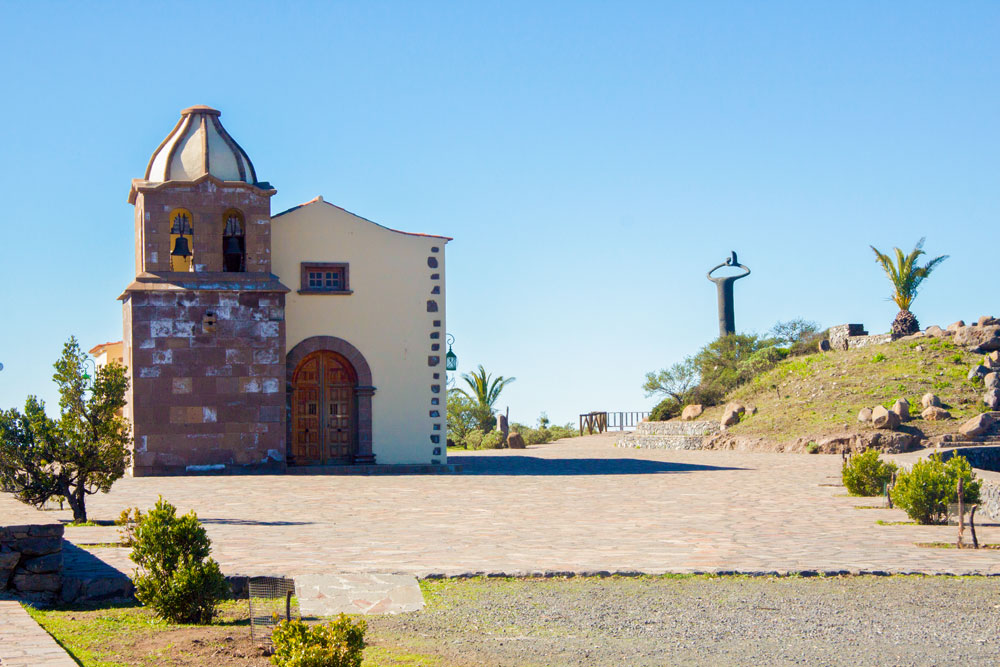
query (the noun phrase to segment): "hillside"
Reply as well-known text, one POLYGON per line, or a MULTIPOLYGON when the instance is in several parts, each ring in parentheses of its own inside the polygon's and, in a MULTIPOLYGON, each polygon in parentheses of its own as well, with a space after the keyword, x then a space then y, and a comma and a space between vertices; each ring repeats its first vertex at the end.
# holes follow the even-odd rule
MULTIPOLYGON (((807 443, 836 435, 874 432, 873 426, 857 422, 858 411, 881 404, 889 408, 898 397, 909 400, 914 419, 903 426, 902 431, 927 437, 955 432, 963 421, 983 411, 982 384, 974 384, 966 378, 970 367, 982 361, 982 355, 971 353, 945 338, 925 337, 846 351, 832 351, 788 359, 727 396, 727 401, 737 401, 757 408, 757 414, 745 416, 742 422, 729 428, 718 446, 738 446, 739 440, 764 439, 776 449, 802 449, 807 443), (921 398, 927 391, 937 394, 954 419, 946 421, 926 421, 920 418, 921 398)), ((723 405, 706 410, 699 420, 719 420, 723 411, 723 405)))

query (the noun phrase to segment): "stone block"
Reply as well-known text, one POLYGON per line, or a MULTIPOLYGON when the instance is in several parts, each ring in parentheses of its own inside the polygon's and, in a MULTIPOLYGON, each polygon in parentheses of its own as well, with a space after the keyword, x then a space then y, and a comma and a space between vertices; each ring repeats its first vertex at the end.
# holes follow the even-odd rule
POLYGON ((868 408, 863 408, 858 412, 857 420, 862 423, 867 423, 871 422, 873 413, 872 409, 868 408))
POLYGON ((898 417, 900 422, 905 422, 910 420, 910 404, 904 397, 896 400, 891 409, 898 417))
POLYGON ((947 420, 952 418, 951 414, 946 410, 938 406, 929 406, 921 412, 922 418, 929 421, 934 421, 947 420))
POLYGON ((62 537, 50 536, 41 536, 22 539, 17 542, 17 548, 25 558, 41 556, 54 553, 61 551, 62 545, 62 537))
POLYGON ((939 397, 932 393, 928 392, 922 396, 921 403, 923 408, 937 407, 941 407, 941 402, 939 397))
POLYGON ((889 410, 882 406, 876 406, 872 412, 872 422, 875 428, 887 430, 894 430, 899 426, 900 420, 897 413, 889 410))
POLYGON ((959 432, 963 435, 971 437, 975 437, 987 433, 994 424, 994 419, 988 414, 984 413, 971 418, 964 423, 959 428, 959 432))
POLYGON ((990 389, 983 396, 983 402, 992 410, 1000 410, 1000 389, 990 389))
POLYGON ((41 573, 60 572, 63 564, 63 556, 62 551, 33 558, 29 558, 22 561, 21 568, 32 573, 41 573))
POLYGON ((685 421, 693 420, 700 416, 704 411, 703 405, 698 404, 691 404, 684 407, 680 418, 685 421))
POLYGON ((62 575, 53 573, 38 574, 17 570, 11 580, 11 587, 18 591, 31 592, 60 592, 62 587, 62 575))

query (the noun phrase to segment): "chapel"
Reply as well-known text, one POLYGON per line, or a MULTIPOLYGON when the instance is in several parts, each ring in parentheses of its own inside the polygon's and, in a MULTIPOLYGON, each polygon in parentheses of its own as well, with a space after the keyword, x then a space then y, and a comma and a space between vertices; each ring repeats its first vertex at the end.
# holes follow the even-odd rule
POLYGON ((215 473, 354 472, 440 470, 447 467, 445 439, 445 247, 448 237, 403 232, 384 227, 317 198, 272 216, 270 202, 277 190, 258 175, 248 155, 220 123, 221 112, 203 105, 182 110, 180 120, 154 151, 142 178, 133 180, 128 199, 135 211, 135 277, 120 296, 123 306, 123 341, 101 344, 90 350, 99 364, 117 360, 127 368, 131 381, 125 414, 134 429, 133 476, 215 473))

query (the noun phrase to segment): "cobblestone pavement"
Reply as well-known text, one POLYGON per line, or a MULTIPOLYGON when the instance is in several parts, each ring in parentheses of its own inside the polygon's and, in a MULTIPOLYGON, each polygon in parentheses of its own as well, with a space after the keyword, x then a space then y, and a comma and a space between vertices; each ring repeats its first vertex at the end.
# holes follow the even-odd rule
POLYGON ((31 618, 18 602, 0 600, 0 667, 76 667, 77 663, 58 645, 54 639, 31 618))
MULTIPOLYGON (((914 543, 954 541, 957 529, 948 526, 876 525, 876 521, 905 521, 901 510, 855 508, 881 504, 881 499, 850 498, 839 484, 840 456, 712 451, 627 450, 613 447, 613 435, 572 439, 519 451, 484 451, 449 457, 466 468, 460 475, 356 476, 250 476, 122 479, 110 494, 91 496, 87 504, 93 519, 113 519, 127 506, 150 507, 160 493, 182 511, 194 508, 206 525, 222 570, 230 574, 407 573, 419 576, 485 573, 525 574, 551 572, 785 572, 789 571, 1000 574, 1000 551, 922 548, 914 543)), ((68 528, 66 538, 78 544, 114 541, 114 528, 68 528)), ((132 571, 124 549, 93 549, 93 553, 125 572, 132 571)), ((979 525, 980 542, 1000 543, 1000 525, 979 525)), ((46 512, 38 518, 69 518, 69 512, 46 512)), ((14 501, 0 497, 0 515, 14 501)))

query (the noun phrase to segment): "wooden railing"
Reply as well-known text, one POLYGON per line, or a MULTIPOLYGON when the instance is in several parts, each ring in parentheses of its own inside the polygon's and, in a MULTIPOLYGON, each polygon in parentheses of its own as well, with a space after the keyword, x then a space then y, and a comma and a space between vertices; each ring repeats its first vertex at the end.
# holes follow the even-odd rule
POLYGON ((623 431, 629 428, 635 428, 641 421, 649 416, 650 412, 638 411, 621 411, 617 412, 592 412, 579 415, 579 427, 582 436, 585 429, 588 434, 602 433, 610 429, 615 429, 623 431))

